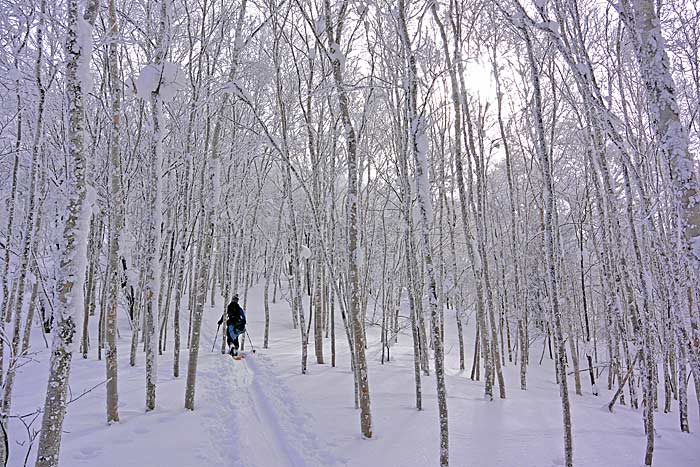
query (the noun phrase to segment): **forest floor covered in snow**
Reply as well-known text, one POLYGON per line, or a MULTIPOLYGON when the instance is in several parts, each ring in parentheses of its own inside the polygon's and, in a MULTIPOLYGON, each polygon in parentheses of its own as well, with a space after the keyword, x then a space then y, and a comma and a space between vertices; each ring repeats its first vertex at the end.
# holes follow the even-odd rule
MULTIPOLYGON (((330 340, 325 340, 326 364, 317 366, 310 341, 308 375, 300 375, 300 332, 292 328, 288 302, 282 299, 271 305, 270 349, 262 349, 264 326, 261 286, 249 292, 247 308, 248 328, 257 352, 238 362, 211 347, 224 301, 205 309, 194 412, 184 410, 187 352, 183 350, 180 378, 172 378, 172 342, 158 361, 157 410, 145 413, 144 354, 139 353, 136 368, 129 367, 130 331, 126 320, 120 320, 119 356, 120 423, 108 426, 105 414, 104 361, 97 361, 95 348, 87 359, 74 355, 70 381, 71 394, 64 429, 60 463, 63 467, 84 466, 117 467, 141 465, 154 467, 399 466, 434 466, 439 464, 439 431, 434 377, 423 377, 424 411, 415 410, 413 360, 410 330, 400 335, 392 350, 391 361, 382 365, 378 328, 368 327, 368 357, 374 436, 370 441, 360 436, 359 413, 354 407, 352 375, 342 322, 337 318, 337 367, 330 366, 330 340)), ((542 365, 538 364, 543 342, 533 345, 527 392, 519 389, 519 369, 511 363, 504 367, 508 399, 488 402, 483 399, 483 383, 470 380, 468 372, 459 371, 459 355, 453 313, 446 312, 446 356, 451 466, 546 467, 564 465, 561 406, 551 360, 545 355, 542 365)), ((584 396, 573 395, 573 377, 571 388, 575 465, 579 467, 640 467, 643 463, 645 440, 641 411, 618 405, 612 415, 605 407, 612 395, 601 380, 599 397, 591 395, 590 386, 583 378, 584 396)), ((689 388, 691 434, 680 433, 676 402, 671 413, 657 412, 655 467, 700 467, 700 421, 693 384, 689 388)), ((32 357, 19 370, 12 415, 32 414, 42 407, 45 395, 49 354, 38 332, 34 332, 32 357)), ((24 466, 31 434, 40 427, 40 417, 28 428, 16 417, 9 420, 10 467, 24 466)), ((474 319, 465 327, 467 359, 471 363, 474 319)), ((25 464, 35 465, 36 441, 25 464)), ((23 423, 29 424, 33 416, 26 416, 23 423)))

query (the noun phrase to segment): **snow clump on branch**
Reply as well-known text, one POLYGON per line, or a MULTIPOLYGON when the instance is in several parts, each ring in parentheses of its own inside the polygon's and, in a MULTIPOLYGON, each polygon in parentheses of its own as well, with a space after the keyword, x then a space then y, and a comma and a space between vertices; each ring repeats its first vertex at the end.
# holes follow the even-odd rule
POLYGON ((157 91, 164 102, 169 102, 173 100, 177 91, 185 87, 185 75, 178 64, 170 62, 164 62, 161 64, 149 64, 144 67, 135 81, 137 96, 143 99, 150 99, 151 93, 157 91))

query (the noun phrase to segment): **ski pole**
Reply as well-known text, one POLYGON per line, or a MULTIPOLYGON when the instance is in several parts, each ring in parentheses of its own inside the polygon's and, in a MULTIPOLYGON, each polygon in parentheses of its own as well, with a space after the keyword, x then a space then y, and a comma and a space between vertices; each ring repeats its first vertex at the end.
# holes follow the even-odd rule
POLYGON ((249 340, 251 347, 252 353, 256 353, 256 351, 249 334, 247 330, 246 329, 245 333, 247 336, 249 340))
MULTIPOLYGON (((213 344, 212 346, 212 350, 211 350, 213 353, 218 337, 219 330, 221 326, 221 320, 218 324, 217 330, 215 335, 215 339, 213 344)), ((223 314, 222 317, 223 319, 223 314)))

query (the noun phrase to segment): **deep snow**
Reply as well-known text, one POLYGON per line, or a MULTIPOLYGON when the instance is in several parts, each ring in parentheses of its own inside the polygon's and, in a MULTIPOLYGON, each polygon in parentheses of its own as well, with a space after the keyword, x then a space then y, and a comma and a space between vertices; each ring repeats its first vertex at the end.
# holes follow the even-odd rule
MULTIPOLYGON (((423 377, 424 411, 415 411, 411 338, 407 332, 392 349, 392 361, 381 366, 378 328, 368 328, 369 377, 375 438, 367 440, 360 437, 358 410, 354 410, 352 376, 340 317, 337 324, 338 366, 317 365, 310 345, 308 375, 300 375, 300 332, 292 328, 288 303, 283 298, 271 306, 270 349, 261 349, 263 332, 262 286, 251 289, 247 308, 248 329, 258 352, 236 362, 230 356, 210 351, 223 301, 205 310, 194 413, 184 410, 187 352, 183 350, 180 379, 172 378, 172 342, 160 358, 156 411, 144 412, 145 388, 144 355, 139 353, 135 369, 128 366, 129 325, 120 315, 119 361, 120 423, 108 427, 105 416, 104 362, 97 360, 94 348, 87 360, 74 356, 70 387, 74 397, 95 385, 99 386, 68 406, 61 452, 61 466, 250 467, 347 465, 352 466, 433 466, 438 464, 439 435, 434 377, 423 377)), ((507 467, 543 467, 563 465, 561 409, 551 361, 546 356, 541 367, 538 363, 542 342, 533 344, 527 391, 520 391, 517 366, 505 365, 508 399, 488 402, 483 399, 483 383, 470 381, 468 372, 457 372, 459 358, 453 313, 447 311, 446 344, 447 387, 450 422, 450 461, 452 466, 507 467)), ((591 396, 586 376, 582 375, 584 396, 571 395, 574 438, 574 459, 576 467, 641 467, 645 443, 641 413, 619 404, 612 415, 603 407, 612 397, 602 381, 600 397, 591 396)), ((692 382, 689 390, 691 435, 679 432, 676 401, 670 414, 657 411, 655 467, 700 467, 700 420, 692 382)), ((42 406, 48 372, 48 352, 37 329, 32 338, 35 354, 19 371, 13 405, 13 414, 30 414, 42 406)), ((17 418, 10 419, 10 467, 22 467, 28 446, 27 431, 17 418)), ((474 320, 465 327, 467 358, 470 363, 474 320)), ((330 342, 326 340, 326 362, 330 362, 330 342)), ((27 465, 33 465, 36 453, 34 445, 27 465)), ((39 429, 40 417, 31 428, 39 429)))

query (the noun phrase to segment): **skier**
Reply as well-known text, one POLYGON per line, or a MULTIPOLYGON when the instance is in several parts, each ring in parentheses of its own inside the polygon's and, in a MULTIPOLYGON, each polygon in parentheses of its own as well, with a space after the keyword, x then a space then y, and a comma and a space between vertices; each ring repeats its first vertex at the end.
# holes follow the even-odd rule
MULTIPOLYGON (((227 318, 226 322, 227 328, 227 343, 229 346, 229 352, 233 357, 238 356, 238 352, 239 346, 238 337, 245 332, 246 319, 244 311, 238 302, 239 298, 237 294, 234 294, 231 302, 227 308, 227 318)), ((223 319, 223 315, 217 323, 221 326, 223 319)))

